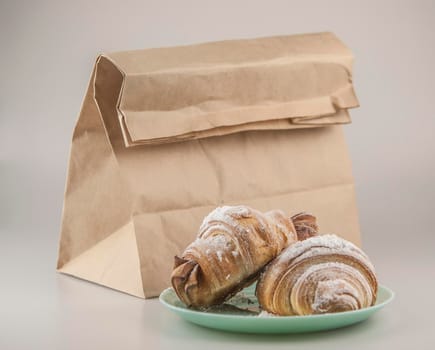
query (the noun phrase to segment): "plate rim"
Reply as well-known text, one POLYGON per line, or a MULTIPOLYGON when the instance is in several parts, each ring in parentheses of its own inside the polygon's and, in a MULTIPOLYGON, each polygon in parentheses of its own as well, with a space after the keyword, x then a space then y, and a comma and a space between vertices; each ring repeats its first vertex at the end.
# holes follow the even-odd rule
POLYGON ((181 312, 187 314, 195 314, 201 317, 233 318, 246 319, 271 320, 296 320, 317 319, 333 317, 345 317, 346 315, 364 312, 369 310, 373 311, 382 308, 391 302, 395 297, 395 292, 383 285, 379 284, 378 287, 378 294, 380 289, 385 290, 388 294, 388 298, 381 302, 371 306, 360 309, 340 312, 309 315, 293 315, 288 316, 272 315, 269 317, 260 317, 257 315, 245 315, 210 313, 199 310, 176 306, 169 303, 163 299, 165 295, 171 291, 175 292, 173 288, 169 287, 162 291, 159 296, 159 301, 165 306, 177 312, 181 312))

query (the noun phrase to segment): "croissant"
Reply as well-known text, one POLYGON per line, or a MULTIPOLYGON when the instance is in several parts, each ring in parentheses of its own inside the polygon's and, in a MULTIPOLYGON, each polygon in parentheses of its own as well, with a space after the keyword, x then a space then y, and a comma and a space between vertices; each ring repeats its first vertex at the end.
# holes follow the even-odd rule
POLYGON ((257 279, 263 267, 278 255, 284 248, 298 240, 298 234, 302 239, 317 233, 316 218, 310 214, 300 213, 291 218, 286 216, 282 211, 275 210, 264 213, 245 206, 223 206, 217 208, 204 218, 197 237, 185 250, 181 257, 175 256, 174 269, 171 276, 171 283, 178 296, 186 305, 198 308, 204 308, 221 303, 257 279))
POLYGON ((373 305, 376 299, 378 284, 373 265, 365 253, 353 244, 335 235, 321 235, 298 242, 284 250, 280 255, 267 266, 260 278, 256 288, 256 295, 262 309, 277 315, 304 315, 328 313, 355 310, 373 305))

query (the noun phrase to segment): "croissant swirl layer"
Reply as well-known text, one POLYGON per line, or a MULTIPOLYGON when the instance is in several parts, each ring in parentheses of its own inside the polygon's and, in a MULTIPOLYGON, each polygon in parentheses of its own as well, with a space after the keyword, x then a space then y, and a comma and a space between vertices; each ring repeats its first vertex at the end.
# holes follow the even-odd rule
POLYGON ((188 246, 181 257, 175 257, 174 269, 171 276, 171 281, 174 289, 179 297, 186 305, 201 308, 219 304, 256 280, 264 266, 277 256, 283 249, 297 241, 299 235, 302 239, 317 233, 317 227, 314 216, 303 213, 296 215, 293 220, 285 215, 282 211, 275 210, 264 213, 245 206, 224 206, 214 209, 204 220, 200 227, 197 239, 188 246))
POLYGON ((373 305, 376 300, 378 283, 373 266, 364 252, 353 244, 334 235, 321 235, 323 236, 312 237, 293 245, 282 252, 275 260, 270 263, 262 274, 257 285, 256 294, 260 304, 264 310, 279 315, 306 315, 355 310, 373 305))

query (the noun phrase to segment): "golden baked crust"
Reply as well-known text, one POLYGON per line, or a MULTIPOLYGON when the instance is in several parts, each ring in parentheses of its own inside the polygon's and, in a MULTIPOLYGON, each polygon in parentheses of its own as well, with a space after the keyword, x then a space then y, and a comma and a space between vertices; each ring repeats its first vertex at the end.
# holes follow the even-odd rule
POLYGON ((373 266, 364 252, 353 244, 335 235, 322 235, 316 237, 312 237, 297 243, 286 249, 273 261, 269 264, 262 274, 257 285, 256 294, 262 308, 267 311, 279 315, 306 315, 355 310, 373 305, 376 299, 378 284, 373 266))
MULTIPOLYGON (((264 213, 246 206, 224 206, 215 209, 204 220, 200 228, 197 239, 188 246, 181 257, 175 257, 174 268, 171 277, 171 283, 178 296, 186 305, 199 308, 203 308, 221 303, 257 279, 263 267, 273 259, 285 248, 298 240, 298 234, 291 218, 287 217, 282 211, 275 210, 264 213)), ((301 237, 305 237, 316 233, 317 228, 314 217, 308 214, 299 214, 295 218, 295 223, 301 230, 301 237)))

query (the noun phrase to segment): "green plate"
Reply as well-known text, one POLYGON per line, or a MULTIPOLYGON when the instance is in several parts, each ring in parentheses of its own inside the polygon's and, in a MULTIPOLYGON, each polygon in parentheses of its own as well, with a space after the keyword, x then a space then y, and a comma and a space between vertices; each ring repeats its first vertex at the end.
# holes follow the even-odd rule
POLYGON ((162 292, 159 299, 162 304, 186 320, 202 326, 232 332, 255 333, 294 333, 313 332, 334 329, 346 326, 360 322, 366 319, 389 303, 394 298, 394 293, 389 289, 383 286, 379 286, 376 305, 370 307, 354 311, 316 315, 302 316, 273 316, 269 314, 261 313, 255 294, 255 285, 251 285, 229 300, 224 304, 204 311, 200 311, 188 308, 181 302, 172 288, 168 288, 162 292))

